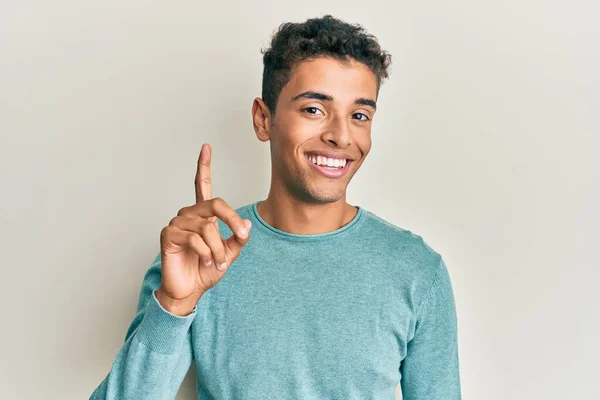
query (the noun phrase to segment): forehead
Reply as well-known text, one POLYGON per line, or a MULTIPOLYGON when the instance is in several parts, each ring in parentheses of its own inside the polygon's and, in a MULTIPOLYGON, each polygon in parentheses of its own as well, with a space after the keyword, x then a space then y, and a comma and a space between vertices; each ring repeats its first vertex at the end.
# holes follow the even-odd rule
POLYGON ((343 61, 328 57, 320 57, 312 60, 300 62, 292 71, 292 75, 280 94, 280 99, 289 100, 298 94, 309 90, 330 95, 334 98, 334 102, 342 102, 353 103, 358 98, 367 98, 375 100, 377 96, 377 80, 375 75, 367 65, 353 60, 343 61))

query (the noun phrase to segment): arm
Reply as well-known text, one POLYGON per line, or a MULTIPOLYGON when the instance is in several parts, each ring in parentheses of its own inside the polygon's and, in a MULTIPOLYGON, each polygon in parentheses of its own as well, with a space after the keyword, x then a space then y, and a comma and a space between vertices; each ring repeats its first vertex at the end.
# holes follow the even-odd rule
POLYGON ((407 354, 400 367, 403 400, 461 400, 457 335, 457 320, 454 297, 449 274, 444 261, 440 259, 440 268, 432 286, 424 302, 417 314, 414 335, 407 345, 407 354))
POLYGON ((167 312, 156 299, 155 292, 161 281, 161 255, 159 254, 145 275, 138 303, 138 311, 127 332, 124 344, 117 355, 110 372, 92 394, 89 400, 130 399, 174 399, 192 360, 192 353, 190 327, 196 314, 195 308, 188 316, 180 317, 167 312))

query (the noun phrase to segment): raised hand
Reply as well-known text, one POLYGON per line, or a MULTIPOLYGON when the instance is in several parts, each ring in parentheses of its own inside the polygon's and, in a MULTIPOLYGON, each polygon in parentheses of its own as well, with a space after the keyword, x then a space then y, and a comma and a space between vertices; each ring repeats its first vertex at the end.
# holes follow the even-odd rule
POLYGON ((160 237, 162 265, 162 282, 156 293, 157 299, 166 310, 176 315, 188 315, 193 309, 202 294, 219 282, 229 266, 238 256, 249 238, 251 222, 243 219, 221 198, 211 198, 211 175, 210 171, 211 153, 211 146, 204 143, 199 156, 195 181, 196 204, 180 209, 178 213, 162 231, 160 237), (218 218, 228 225, 234 234, 228 240, 221 237, 217 220, 218 218))

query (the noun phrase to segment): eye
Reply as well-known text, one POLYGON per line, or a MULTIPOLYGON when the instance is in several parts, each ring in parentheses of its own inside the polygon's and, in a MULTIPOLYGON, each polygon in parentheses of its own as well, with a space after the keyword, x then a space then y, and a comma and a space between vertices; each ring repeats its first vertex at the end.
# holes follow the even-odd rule
POLYGON ((355 118, 361 121, 367 121, 370 119, 365 114, 361 113, 354 113, 353 116, 358 116, 358 118, 355 118))
POLYGON ((321 110, 315 107, 308 107, 301 110, 305 112, 313 115, 323 114, 321 110))

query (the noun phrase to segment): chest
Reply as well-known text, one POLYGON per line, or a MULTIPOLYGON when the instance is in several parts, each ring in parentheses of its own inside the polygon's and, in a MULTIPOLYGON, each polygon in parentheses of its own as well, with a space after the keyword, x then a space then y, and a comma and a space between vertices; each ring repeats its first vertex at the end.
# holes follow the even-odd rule
POLYGON ((368 265, 340 259, 323 261, 311 260, 305 255, 294 259, 286 256, 286 263, 250 261, 243 258, 238 259, 220 282, 201 299, 198 305, 198 314, 192 326, 194 353, 200 386, 217 398, 253 398, 248 393, 280 393, 280 398, 369 398, 365 393, 381 396, 385 393, 393 393, 399 378, 398 369, 406 351, 406 334, 411 317, 409 308, 402 303, 402 289, 389 280, 385 272, 368 265))

